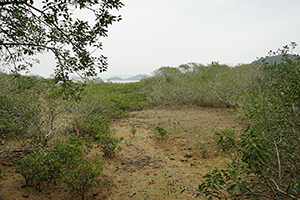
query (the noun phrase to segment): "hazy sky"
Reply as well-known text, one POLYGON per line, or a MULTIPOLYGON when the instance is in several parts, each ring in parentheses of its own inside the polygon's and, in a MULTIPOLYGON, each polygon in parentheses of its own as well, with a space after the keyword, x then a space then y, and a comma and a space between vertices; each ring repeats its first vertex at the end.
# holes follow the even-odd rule
MULTIPOLYGON (((122 15, 123 20, 112 25, 109 29, 108 38, 102 38, 104 50, 98 52, 108 57, 109 66, 108 71, 98 76, 107 77, 117 74, 151 74, 154 70, 163 66, 178 66, 185 63, 194 62, 205 64, 215 61, 233 66, 239 63, 250 63, 258 57, 266 56, 270 49, 275 50, 293 41, 300 43, 300 28, 299 24, 300 16, 300 0, 177 0, 123 0, 124 6, 118 13, 122 15)), ((41 63, 32 69, 32 74, 38 74, 47 77, 52 73, 55 62, 50 54, 40 55, 41 63)), ((294 54, 300 52, 299 47, 294 50, 294 54)))

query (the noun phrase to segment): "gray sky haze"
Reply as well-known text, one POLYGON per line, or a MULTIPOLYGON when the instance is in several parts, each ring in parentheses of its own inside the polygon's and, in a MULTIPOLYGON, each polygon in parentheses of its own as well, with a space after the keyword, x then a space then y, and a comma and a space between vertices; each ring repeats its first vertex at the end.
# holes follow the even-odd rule
MULTIPOLYGON (((300 44, 300 27, 298 23, 300 19, 300 0, 294 0, 181 0, 122 0, 125 5, 118 13, 122 15, 123 20, 110 26, 107 38, 102 38, 103 44, 103 51, 98 51, 96 55, 102 54, 108 57, 108 72, 103 73, 98 76, 104 78, 117 74, 148 74, 163 66, 178 66, 185 63, 194 62, 205 64, 215 61, 233 66, 240 63, 250 63, 258 57, 267 56, 268 50, 276 50, 293 41, 300 44)), ((39 56, 41 63, 32 68, 31 74, 37 74, 47 77, 54 72, 55 61, 50 53, 39 56)), ((295 48, 294 53, 300 53, 299 48, 295 48)))

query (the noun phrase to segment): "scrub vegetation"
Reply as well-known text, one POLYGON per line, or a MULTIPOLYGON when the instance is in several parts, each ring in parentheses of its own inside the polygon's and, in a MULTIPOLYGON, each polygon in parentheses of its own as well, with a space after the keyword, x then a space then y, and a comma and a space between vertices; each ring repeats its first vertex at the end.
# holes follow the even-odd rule
MULTIPOLYGON (((57 84, 54 79, 46 79, 35 76, 21 76, 17 74, 0 73, 0 112, 1 168, 2 188, 9 178, 7 169, 14 168, 23 178, 21 190, 32 187, 39 193, 56 184, 61 185, 83 199, 94 189, 108 184, 103 174, 108 168, 123 159, 120 166, 115 166, 117 171, 122 168, 127 170, 127 166, 137 166, 129 172, 134 173, 147 165, 157 169, 166 169, 165 173, 168 179, 164 193, 168 195, 183 195, 193 197, 215 199, 300 199, 300 193, 300 81, 300 61, 298 56, 288 57, 288 45, 279 54, 283 56, 281 62, 269 64, 263 60, 254 64, 245 64, 232 67, 215 62, 205 65, 194 63, 183 64, 178 67, 163 67, 155 71, 152 76, 135 83, 107 83, 97 79, 81 82, 70 81, 68 86, 57 84), (211 165, 208 170, 197 175, 193 173, 193 179, 198 176, 197 188, 190 186, 185 182, 175 182, 181 180, 179 175, 161 160, 166 154, 170 158, 166 163, 176 160, 180 163, 186 163, 190 157, 201 162, 188 164, 201 172, 201 163, 219 159, 220 164, 211 165), (213 113, 213 109, 231 110, 240 123, 239 128, 231 126, 213 127, 206 133, 203 128, 206 124, 215 122, 205 118, 206 109, 213 113), (186 153, 180 160, 175 153, 158 154, 158 149, 166 149, 170 147, 186 153), (138 145, 153 144, 152 156, 141 150, 147 147, 138 145), (194 119, 189 119, 189 113, 194 112, 204 114, 194 119), (131 152, 135 148, 139 149, 136 153, 131 152), (186 151, 194 151, 193 156, 186 151), (101 186, 101 178, 105 182, 101 186), (119 131, 126 129, 126 133, 119 131), (127 154, 133 156, 125 158, 127 154)), ((154 186, 158 179, 152 178, 149 184, 154 186)), ((114 177, 113 182, 118 183, 118 177, 114 177)), ((153 193, 161 193, 156 189, 153 193)), ((132 193, 130 198, 138 194, 132 193)), ((113 194, 107 193, 106 198, 113 194)))

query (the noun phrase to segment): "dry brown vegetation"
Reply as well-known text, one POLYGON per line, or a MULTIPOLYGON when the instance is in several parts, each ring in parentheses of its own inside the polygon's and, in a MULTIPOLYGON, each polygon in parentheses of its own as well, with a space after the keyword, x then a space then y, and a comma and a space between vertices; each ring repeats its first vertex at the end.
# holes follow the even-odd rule
MULTIPOLYGON (((242 128, 238 120, 232 116, 234 115, 234 109, 224 108, 216 108, 200 107, 176 109, 160 109, 155 108, 147 109, 131 113, 131 117, 115 121, 111 124, 111 128, 116 129, 116 136, 122 136, 126 139, 120 144, 124 149, 113 159, 107 158, 103 158, 104 168, 101 179, 101 184, 88 194, 87 199, 192 199, 196 197, 196 189, 204 174, 210 171, 215 167, 223 167, 230 162, 230 154, 217 150, 216 144, 212 139, 215 130, 231 127, 238 130, 242 128), (159 125, 168 131, 168 137, 162 140, 158 140, 153 133, 153 128, 157 125, 159 125), (203 158, 201 149, 197 146, 197 142, 206 142, 208 146, 207 158, 203 158), (136 127, 137 131, 134 137, 130 131, 132 126, 136 127), (187 190, 180 194, 183 189, 187 190)), ((4 172, 9 175, 2 182, 2 188, 0 192, 0 200, 5 200, 22 199, 25 193, 29 195, 28 199, 36 200, 37 199, 63 199, 68 200, 75 199, 81 199, 81 197, 62 187, 63 184, 58 181, 56 185, 52 183, 48 186, 43 188, 41 192, 37 192, 34 187, 29 187, 21 188, 24 183, 24 178, 16 172, 14 166, 6 166, 4 172)), ((201 195, 199 199, 207 199, 201 195)))

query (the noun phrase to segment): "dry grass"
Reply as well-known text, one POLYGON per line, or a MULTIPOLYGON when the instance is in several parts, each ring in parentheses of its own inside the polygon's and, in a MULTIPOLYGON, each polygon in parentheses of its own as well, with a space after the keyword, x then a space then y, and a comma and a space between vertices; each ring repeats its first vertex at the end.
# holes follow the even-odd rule
POLYGON ((154 109, 135 112, 135 117, 137 122, 141 123, 146 124, 153 127, 159 124, 169 132, 169 137, 173 139, 176 138, 183 138, 187 139, 187 142, 190 143, 191 147, 195 147, 195 142, 202 141, 200 142, 210 141, 212 136, 216 130, 223 129, 230 127, 237 130, 242 129, 238 121, 231 116, 234 115, 234 109, 224 108, 207 108, 198 107, 194 108, 185 108, 178 110, 166 109, 156 110, 154 109))
MULTIPOLYGON (((198 108, 166 109, 161 109, 153 108, 132 113, 132 117, 116 121, 111 125, 116 131, 116 135, 125 137, 125 141, 121 145, 125 149, 113 159, 103 158, 104 168, 101 185, 94 189, 86 199, 109 199, 113 200, 126 199, 192 199, 196 197, 196 190, 204 174, 210 171, 215 167, 222 167, 230 162, 230 155, 221 152, 217 152, 216 144, 211 140, 215 130, 222 129, 229 127, 239 130, 241 127, 238 120, 232 117, 234 113, 233 109, 223 108, 198 108), (167 130, 169 135, 165 140, 160 140, 156 139, 152 129, 157 125, 159 125, 167 130), (203 158, 201 149, 195 144, 198 142, 206 142, 208 146, 207 158, 203 158), (137 132, 133 138, 131 131, 132 126, 136 126, 137 132), (93 191, 97 191, 100 195, 92 196, 93 191), (186 191, 180 194, 184 187, 186 191)), ((55 185, 51 184, 40 193, 29 187, 21 188, 23 179, 19 174, 15 173, 14 167, 6 166, 5 171, 9 176, 2 183, 3 186, 0 192, 0 200, 21 199, 25 192, 29 194, 28 199, 55 199, 76 200, 81 198, 64 189, 60 184, 55 185)), ((207 199, 200 195, 199 199, 207 199)), ((99 152, 99 149, 92 150, 99 152)))

